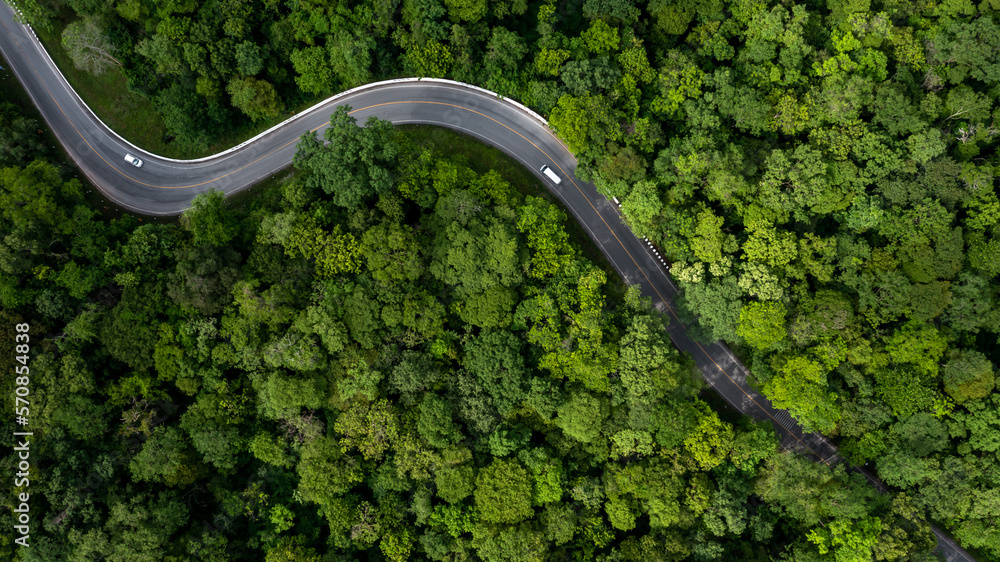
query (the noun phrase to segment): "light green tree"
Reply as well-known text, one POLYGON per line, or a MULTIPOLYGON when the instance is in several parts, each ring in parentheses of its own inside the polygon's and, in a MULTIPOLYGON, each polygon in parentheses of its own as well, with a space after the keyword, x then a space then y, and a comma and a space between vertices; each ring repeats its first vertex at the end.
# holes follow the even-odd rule
POLYGON ((544 48, 537 53, 535 60, 535 67, 539 74, 551 76, 559 76, 561 67, 566 60, 570 58, 571 54, 568 50, 562 49, 552 49, 544 48))
POLYGON ((707 404, 698 401, 702 415, 693 433, 684 439, 684 447, 702 470, 710 470, 724 461, 730 453, 734 437, 734 432, 731 426, 719 419, 716 413, 710 410, 707 404))
POLYGON ((445 0, 445 4, 448 10, 448 15, 454 20, 467 22, 473 24, 477 22, 486 15, 487 9, 487 4, 486 0, 445 0))
POLYGON ((389 448, 398 435, 399 430, 395 412, 387 400, 383 399, 374 402, 356 401, 338 417, 334 425, 334 429, 343 436, 340 440, 341 449, 345 453, 353 449, 357 449, 365 459, 380 459, 389 448))
POLYGON ((833 552, 836 562, 866 562, 872 559, 872 549, 879 541, 879 535, 882 529, 881 520, 877 517, 866 517, 856 521, 839 519, 832 522, 826 527, 811 530, 807 535, 807 539, 818 547, 820 554, 825 554, 833 552))
POLYGON ((706 208, 697 213, 696 224, 693 235, 689 239, 692 251, 698 260, 710 264, 722 259, 722 249, 724 236, 722 230, 724 219, 715 215, 711 209, 706 208))
POLYGON ((696 98, 701 95, 701 88, 705 74, 688 56, 677 50, 672 50, 667 53, 666 62, 660 69, 659 76, 659 92, 652 102, 651 107, 653 111, 671 116, 675 114, 686 99, 696 98))
POLYGON ((618 29, 612 27, 602 19, 596 19, 591 21, 590 27, 581 34, 588 51, 595 54, 599 55, 618 50, 619 46, 619 36, 618 29))
POLYGON ((937 330, 933 324, 910 320, 886 339, 886 350, 894 362, 911 364, 921 372, 933 377, 937 376, 939 369, 938 361, 947 349, 947 338, 937 330))
POLYGON ((569 400, 557 409, 558 416, 555 423, 569 436, 583 443, 589 443, 594 442, 600 437, 603 420, 607 413, 603 411, 600 399, 587 392, 579 392, 573 394, 569 400))
POLYGON ((638 236, 647 237, 654 234, 654 225, 663 205, 659 195, 659 190, 655 181, 644 180, 635 184, 632 190, 622 203, 621 209, 633 231, 638 236))
POLYGON ((575 252, 569 241, 569 237, 563 226, 566 216, 559 208, 540 198, 528 197, 518 211, 517 229, 527 237, 527 245, 532 251, 530 275, 537 278, 543 278, 555 275, 573 259, 575 252))
POLYGON ((392 223, 378 225, 367 230, 361 238, 361 249, 373 278, 385 284, 391 284, 418 279, 423 270, 422 253, 413 232, 408 228, 392 223))
POLYGON ((582 96, 565 95, 560 97, 549 118, 550 124, 578 158, 584 156, 597 147, 603 146, 610 141, 619 141, 622 136, 620 110, 611 105, 606 96, 587 94, 582 96))
POLYGON ((429 40, 423 46, 413 45, 405 52, 407 61, 417 76, 436 77, 444 77, 451 68, 455 58, 448 47, 435 40, 429 40))
POLYGON ((453 504, 461 501, 473 493, 475 486, 475 471, 472 466, 464 465, 450 466, 443 467, 436 472, 435 477, 435 483, 437 490, 437 494, 446 501, 453 504))
POLYGON ((837 395, 828 389, 826 374, 820 364, 803 356, 793 356, 786 359, 778 359, 778 363, 775 367, 775 374, 770 380, 763 383, 762 391, 776 407, 788 410, 805 429, 827 433, 835 429, 840 418, 840 408, 837 402, 837 395))
POLYGON ((180 50, 168 37, 159 34, 155 34, 138 42, 135 47, 135 52, 149 59, 153 63, 157 73, 164 75, 180 75, 184 68, 180 50))
POLYGON ((233 106, 239 109, 256 122, 277 117, 283 110, 283 104, 273 86, 267 81, 249 77, 231 80, 227 87, 227 91, 230 95, 233 106))
POLYGON ((531 503, 531 478, 519 461, 494 459, 493 463, 481 470, 476 478, 476 488, 474 494, 475 502, 482 519, 487 522, 511 524, 524 520, 533 514, 531 503))
POLYGON ((747 222, 746 227, 750 234, 747 240, 742 247, 744 254, 748 260, 761 262, 773 267, 785 266, 797 257, 798 251, 795 235, 791 232, 779 231, 771 222, 764 220, 755 220, 747 222))
POLYGON ((752 302, 742 307, 737 332, 748 344, 762 351, 770 350, 787 336, 785 321, 786 312, 784 304, 779 302, 752 302))

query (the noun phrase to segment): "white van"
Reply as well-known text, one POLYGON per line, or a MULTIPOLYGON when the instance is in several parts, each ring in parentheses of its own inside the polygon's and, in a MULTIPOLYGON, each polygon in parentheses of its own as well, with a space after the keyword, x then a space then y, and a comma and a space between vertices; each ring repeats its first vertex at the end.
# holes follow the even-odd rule
POLYGON ((124 158, 125 161, 136 167, 142 167, 142 160, 130 154, 126 154, 124 158))
POLYGON ((552 170, 548 165, 544 165, 540 168, 540 172, 543 174, 556 185, 559 185, 562 181, 560 177, 555 173, 552 170))

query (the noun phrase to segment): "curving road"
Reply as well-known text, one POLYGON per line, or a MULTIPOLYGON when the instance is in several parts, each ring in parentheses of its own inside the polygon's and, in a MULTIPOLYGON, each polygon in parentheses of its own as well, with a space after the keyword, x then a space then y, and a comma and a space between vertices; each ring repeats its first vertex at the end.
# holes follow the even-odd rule
MULTIPOLYGON (((816 433, 805 434, 786 411, 777 409, 747 384, 747 369, 721 342, 705 345, 692 340, 674 312, 676 289, 657 254, 648 243, 635 237, 624 223, 617 207, 597 192, 592 184, 575 179, 576 161, 563 143, 550 132, 544 119, 520 105, 478 88, 446 80, 410 79, 377 83, 341 93, 244 143, 222 153, 198 160, 180 161, 148 153, 115 134, 90 111, 65 80, 28 26, 17 23, 9 6, 0 1, 0 51, 78 168, 110 199, 135 212, 151 215, 171 215, 184 211, 195 195, 214 188, 231 195, 290 165, 297 140, 304 132, 325 130, 334 107, 347 104, 354 108, 351 114, 362 123, 371 115, 398 124, 430 124, 460 131, 500 149, 526 166, 557 196, 588 233, 626 283, 639 285, 656 307, 674 316, 667 330, 678 349, 690 353, 709 384, 731 405, 746 415, 772 423, 786 448, 798 450, 828 465, 845 462, 828 440, 816 433), (546 163, 565 180, 555 187, 536 171, 546 163), (145 163, 140 169, 123 161, 125 153, 137 154, 145 163)), ((935 527, 940 553, 949 561, 975 560, 935 527)), ((884 490, 871 475, 864 474, 873 484, 884 490)))

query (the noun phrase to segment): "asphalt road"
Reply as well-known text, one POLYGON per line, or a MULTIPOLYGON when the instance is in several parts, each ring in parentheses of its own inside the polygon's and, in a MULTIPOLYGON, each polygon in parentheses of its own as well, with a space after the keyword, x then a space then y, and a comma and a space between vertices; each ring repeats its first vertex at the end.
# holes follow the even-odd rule
MULTIPOLYGON (((521 106, 474 87, 447 81, 413 79, 372 84, 338 95, 239 146, 215 156, 195 161, 179 161, 152 155, 128 143, 105 126, 86 107, 59 72, 29 28, 15 22, 10 8, 0 1, 0 50, 75 164, 110 199, 135 212, 151 215, 173 215, 185 210, 195 195, 214 188, 231 195, 290 165, 298 137, 309 131, 323 132, 335 107, 349 104, 360 124, 372 116, 399 124, 431 124, 463 132, 503 151, 531 169, 584 228, 626 283, 639 285, 656 307, 670 315, 669 336, 680 350, 690 353, 707 381, 727 402, 746 415, 772 423, 786 448, 797 450, 827 464, 845 463, 829 440, 816 433, 804 433, 787 411, 779 410, 747 384, 747 369, 722 342, 708 345, 693 341, 676 315, 674 301, 677 291, 665 268, 648 243, 635 237, 624 223, 617 207, 597 192, 592 184, 575 179, 576 161, 563 143, 550 132, 542 119, 521 106), (565 180, 556 187, 537 171, 545 163, 565 180), (143 158, 144 165, 138 169, 123 161, 126 152, 143 158)), ((935 528, 940 552, 948 561, 975 560, 935 528)), ((878 481, 866 475, 878 487, 878 481)))

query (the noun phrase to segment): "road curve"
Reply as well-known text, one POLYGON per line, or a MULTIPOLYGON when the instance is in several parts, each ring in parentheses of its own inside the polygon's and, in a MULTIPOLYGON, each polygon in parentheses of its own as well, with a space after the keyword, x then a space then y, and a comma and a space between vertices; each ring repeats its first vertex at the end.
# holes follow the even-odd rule
MULTIPOLYGON (((298 137, 309 131, 324 132, 334 107, 348 104, 360 124, 372 116, 398 124, 430 124, 460 131, 496 147, 525 165, 556 195, 587 232, 626 283, 639 285, 657 308, 673 316, 667 331, 678 348, 691 354, 709 385, 741 413, 772 423, 786 448, 798 450, 828 465, 844 462, 828 439, 816 433, 805 434, 787 411, 777 409, 747 384, 748 369, 721 342, 705 345, 691 339, 675 312, 674 300, 677 290, 658 255, 647 242, 636 238, 625 224, 617 207, 597 192, 592 184, 575 179, 576 160, 566 147, 548 128, 544 120, 523 106, 476 87, 445 80, 410 79, 373 83, 335 96, 236 147, 205 159, 182 161, 151 154, 121 138, 101 122, 72 89, 28 26, 17 23, 9 5, 0 1, 0 51, 75 164, 109 199, 130 210, 147 215, 175 215, 185 210, 196 195, 215 188, 231 195, 290 165, 298 137), (557 187, 537 172, 546 163, 565 180, 557 187), (127 152, 141 157, 145 164, 138 169, 123 161, 127 152)), ((939 552, 949 561, 975 560, 935 527, 939 552)), ((879 482, 865 474, 879 488, 879 482)))

